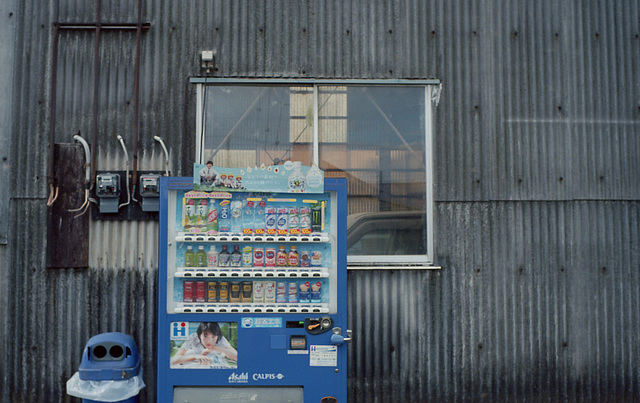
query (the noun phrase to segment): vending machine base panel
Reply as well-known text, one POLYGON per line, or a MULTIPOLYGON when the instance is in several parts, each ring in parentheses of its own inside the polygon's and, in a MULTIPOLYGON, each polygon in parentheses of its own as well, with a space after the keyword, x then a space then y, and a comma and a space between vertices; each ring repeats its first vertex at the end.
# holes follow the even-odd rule
POLYGON ((218 386, 200 386, 196 387, 175 387, 173 403, 228 403, 232 402, 237 403, 265 402, 282 403, 303 403, 304 399, 302 387, 243 387, 218 386))

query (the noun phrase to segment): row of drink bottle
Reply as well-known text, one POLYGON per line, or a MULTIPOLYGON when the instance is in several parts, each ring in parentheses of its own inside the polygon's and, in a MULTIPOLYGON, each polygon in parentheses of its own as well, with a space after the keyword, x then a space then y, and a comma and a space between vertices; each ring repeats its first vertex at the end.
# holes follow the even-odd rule
POLYGON ((183 207, 182 226, 185 231, 213 234, 222 233, 234 233, 248 235, 302 235, 322 231, 322 211, 324 207, 323 202, 300 206, 295 205, 287 206, 267 206, 265 200, 230 200, 226 199, 221 201, 211 198, 196 199, 192 198, 183 198, 183 207))
POLYGON ((309 281, 227 281, 188 281, 183 282, 183 302, 194 303, 204 302, 217 303, 322 303, 322 284, 319 280, 315 282, 309 281))
POLYGON ((318 250, 312 251, 303 250, 299 252, 296 245, 290 245, 288 252, 283 244, 277 247, 260 247, 245 246, 240 251, 240 245, 233 245, 233 252, 229 252, 228 245, 222 245, 219 253, 215 244, 211 245, 209 251, 205 251, 204 246, 200 245, 195 253, 193 247, 189 245, 184 255, 184 267, 265 267, 269 268, 282 267, 320 267, 322 264, 322 252, 318 250))

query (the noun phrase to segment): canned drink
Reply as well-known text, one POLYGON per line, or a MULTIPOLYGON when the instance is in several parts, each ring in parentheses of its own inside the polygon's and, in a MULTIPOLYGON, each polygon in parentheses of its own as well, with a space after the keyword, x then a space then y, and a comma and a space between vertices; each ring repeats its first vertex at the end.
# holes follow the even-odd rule
POLYGON ((289 283, 288 294, 288 299, 289 303, 296 303, 298 302, 298 298, 297 294, 298 286, 296 282, 291 282, 289 283))
POLYGON ((225 281, 221 281, 219 284, 219 293, 218 297, 219 302, 224 303, 228 303, 229 301, 229 282, 225 281))
POLYGON ((194 302, 194 288, 195 286, 193 281, 184 281, 183 286, 183 302, 194 302))
POLYGON ((274 303, 276 300, 276 285, 274 281, 265 281, 264 284, 264 302, 267 303, 274 303))
POLYGON ((287 283, 285 282, 277 282, 276 289, 276 303, 286 303, 287 301, 287 283))
POLYGON ((288 235, 288 207, 278 207, 277 210, 277 223, 276 221, 277 233, 279 235, 288 235))
POLYGON ((300 208, 299 219, 299 226, 301 234, 311 234, 311 211, 310 207, 305 206, 300 208))
POLYGON ((244 281, 246 282, 242 282, 242 291, 241 298, 242 302, 252 302, 253 298, 253 282, 249 281, 244 281))
POLYGON ((311 216, 311 228, 312 232, 320 232, 322 229, 322 220, 323 210, 321 202, 320 203, 314 204, 312 209, 311 216))
POLYGON ((303 250, 299 252, 299 259, 300 267, 309 267, 311 263, 309 251, 305 250, 303 250))
POLYGON ((254 281, 253 284, 253 302, 256 303, 262 303, 264 302, 265 294, 264 282, 260 281, 254 281))
POLYGON ((239 282, 231 282, 230 287, 230 302, 234 303, 235 302, 240 302, 241 300, 241 283, 239 282))
POLYGON ((289 234, 294 235, 299 235, 300 233, 299 209, 298 207, 290 207, 289 209, 288 222, 288 228, 289 234))
POLYGON ((265 266, 268 267, 275 267, 276 263, 276 249, 271 247, 269 248, 265 248, 265 266))
POLYGON ((245 267, 249 267, 253 266, 253 248, 250 246, 244 246, 242 250, 242 266, 245 267))
POLYGON ((273 235, 277 234, 277 230, 276 217, 277 216, 275 207, 265 207, 265 227, 267 235, 273 235))
POLYGON ((217 297, 218 289, 218 285, 216 281, 208 281, 207 286, 207 301, 210 302, 217 302, 218 298, 217 297))
POLYGON ((254 248, 253 253, 253 263, 254 267, 263 267, 265 264, 264 248, 260 247, 261 248, 254 248))
POLYGON ((204 281, 197 281, 195 285, 196 286, 195 297, 195 302, 206 302, 206 282, 204 281))

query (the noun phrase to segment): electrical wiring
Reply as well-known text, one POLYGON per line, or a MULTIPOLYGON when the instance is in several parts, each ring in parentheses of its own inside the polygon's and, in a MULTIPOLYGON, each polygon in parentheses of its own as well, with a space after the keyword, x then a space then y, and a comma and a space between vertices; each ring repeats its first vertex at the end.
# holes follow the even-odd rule
POLYGON ((131 191, 129 181, 129 158, 128 153, 125 146, 124 141, 121 135, 117 135, 117 138, 119 141, 125 154, 126 166, 126 176, 125 181, 126 179, 127 198, 127 202, 123 203, 118 206, 118 209, 122 207, 130 204, 131 200, 131 191))

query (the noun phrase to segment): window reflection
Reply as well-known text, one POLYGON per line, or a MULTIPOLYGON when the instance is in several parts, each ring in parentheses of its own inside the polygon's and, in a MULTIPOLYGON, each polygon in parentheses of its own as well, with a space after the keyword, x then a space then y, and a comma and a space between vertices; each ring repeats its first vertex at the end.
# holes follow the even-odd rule
POLYGON ((212 85, 206 87, 204 98, 204 117, 205 133, 203 159, 213 161, 216 166, 239 167, 280 164, 286 161, 300 161, 305 165, 313 164, 314 113, 318 116, 319 165, 327 177, 346 177, 348 181, 348 215, 402 212, 403 216, 395 220, 411 222, 411 226, 400 228, 392 227, 389 220, 378 221, 368 234, 361 233, 358 241, 350 240, 350 254, 393 254, 418 255, 426 253, 426 168, 431 162, 426 161, 425 90, 424 85, 318 85, 318 109, 314 110, 313 85, 212 85))

